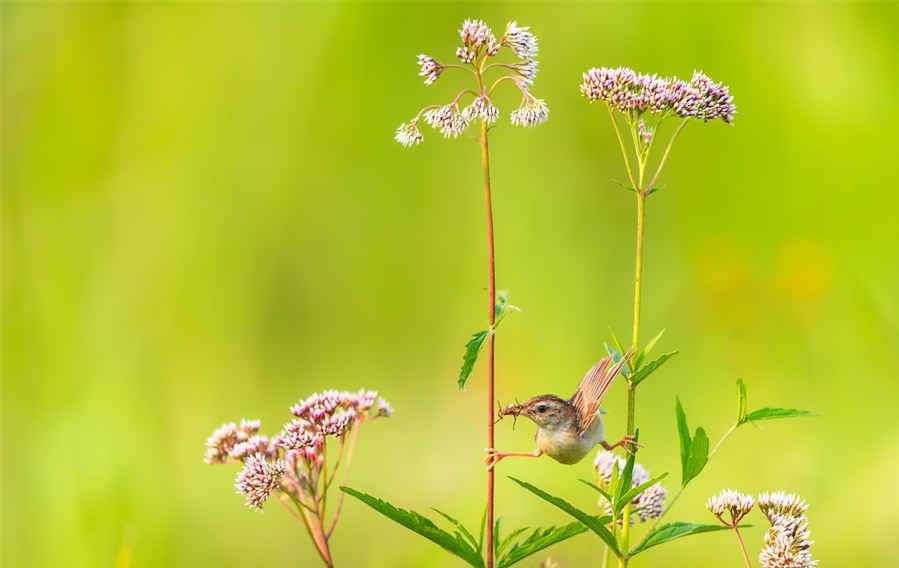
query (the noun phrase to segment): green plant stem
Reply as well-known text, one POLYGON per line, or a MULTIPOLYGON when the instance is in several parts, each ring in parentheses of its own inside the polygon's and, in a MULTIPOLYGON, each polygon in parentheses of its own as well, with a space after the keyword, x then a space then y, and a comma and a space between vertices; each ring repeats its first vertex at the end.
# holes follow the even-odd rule
MULTIPOLYGON (((481 128, 480 144, 482 152, 482 161, 485 199, 488 253, 489 295, 489 315, 490 329, 494 330, 495 322, 496 296, 494 234, 488 146, 488 128, 486 122, 482 121, 481 128)), ((487 416, 487 448, 495 447, 493 404, 495 398, 494 373, 495 333, 491 333, 487 339, 488 363, 487 416)), ((491 468, 487 472, 488 481, 487 496, 486 547, 486 568, 494 568, 494 520, 495 508, 494 504, 495 468, 491 468)))
POLYGON ((676 128, 671 137, 654 174, 650 182, 645 189, 645 191, 651 190, 654 186, 664 166, 674 142, 678 135, 686 125, 689 119, 685 118, 676 128))
POLYGON ((740 546, 746 566, 748 568, 752 568, 751 562, 744 542, 738 528, 736 524, 734 524, 733 529, 740 546))

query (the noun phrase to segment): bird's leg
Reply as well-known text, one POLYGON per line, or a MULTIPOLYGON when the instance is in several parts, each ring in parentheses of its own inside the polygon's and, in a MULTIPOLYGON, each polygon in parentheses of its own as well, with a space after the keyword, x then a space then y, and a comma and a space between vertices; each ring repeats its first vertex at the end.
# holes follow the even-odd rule
POLYGON ((483 458, 488 470, 492 470, 498 462, 507 457, 527 457, 536 458, 541 456, 543 452, 539 449, 536 449, 532 452, 501 452, 493 448, 486 448, 485 451, 488 454, 483 458))
POLYGON ((620 440, 614 444, 610 444, 606 441, 601 442, 602 447, 607 451, 611 451, 617 447, 622 447, 629 454, 634 454, 634 448, 639 448, 644 446, 638 443, 633 435, 627 434, 620 440))

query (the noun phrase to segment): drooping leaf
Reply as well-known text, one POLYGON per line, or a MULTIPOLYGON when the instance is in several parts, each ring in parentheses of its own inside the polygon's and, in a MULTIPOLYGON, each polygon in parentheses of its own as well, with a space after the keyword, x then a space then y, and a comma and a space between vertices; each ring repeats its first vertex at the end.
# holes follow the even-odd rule
POLYGON ((742 378, 737 380, 738 412, 737 423, 741 424, 746 421, 748 400, 747 397, 747 388, 745 383, 742 378))
POLYGON ((682 480, 681 485, 685 486, 688 481, 688 467, 690 460, 690 451, 692 443, 686 416, 678 396, 676 398, 676 414, 677 424, 680 446, 680 453, 682 469, 682 480))
POLYGON ((639 370, 641 366, 643 361, 650 353, 654 347, 657 342, 658 342, 665 332, 665 329, 663 329, 647 343, 637 357, 635 361, 635 369, 639 370))
POLYGON ((476 549, 480 548, 478 542, 466 527, 462 523, 441 510, 432 507, 432 510, 440 515, 452 524, 458 529, 457 533, 464 537, 467 542, 476 549))
POLYGON ((650 362, 646 365, 638 369, 633 375, 632 382, 636 385, 643 381, 651 374, 679 352, 677 350, 669 352, 663 354, 656 359, 650 362))
MULTIPOLYGON (((618 350, 607 343, 604 343, 604 346, 609 355, 612 356, 613 362, 617 364, 623 357, 622 353, 618 350)), ((624 377, 629 379, 630 375, 630 369, 628 363, 625 363, 621 369, 621 373, 624 377)))
POLYGON ((684 485, 701 473, 708 460, 709 442, 707 435, 702 427, 698 427, 691 444, 687 473, 682 484, 684 485))
POLYGON ((491 333, 488 329, 474 334, 465 346, 465 351, 463 357, 463 362, 458 379, 458 385, 460 389, 464 389, 469 380, 481 350, 484 344, 491 333))
POLYGON ((798 409, 776 408, 762 408, 748 413, 745 417, 744 422, 749 422, 765 420, 783 419, 788 418, 817 416, 814 412, 798 409))
POLYGON ((476 568, 484 568, 483 560, 477 550, 471 545, 460 534, 453 535, 435 525, 430 519, 416 512, 399 508, 383 500, 345 486, 340 486, 341 491, 363 502, 385 516, 427 539, 476 568))
MULTIPOLYGON (((667 523, 652 530, 640 544, 629 553, 630 558, 652 547, 689 535, 730 529, 730 527, 718 524, 701 524, 682 522, 667 523)), ((752 525, 740 525, 741 528, 745 526, 748 527, 752 525)))
POLYGON ((520 480, 513 477, 508 477, 513 481, 522 487, 572 516, 581 523, 600 537, 616 555, 620 556, 619 550, 616 541, 614 537, 605 525, 611 520, 610 516, 599 517, 591 515, 575 507, 566 501, 550 494, 526 482, 520 480))
POLYGON ((536 529, 525 537, 520 539, 509 548, 507 553, 497 558, 497 568, 506 568, 552 545, 583 533, 589 529, 579 522, 574 522, 567 525, 559 527, 554 526, 536 529))

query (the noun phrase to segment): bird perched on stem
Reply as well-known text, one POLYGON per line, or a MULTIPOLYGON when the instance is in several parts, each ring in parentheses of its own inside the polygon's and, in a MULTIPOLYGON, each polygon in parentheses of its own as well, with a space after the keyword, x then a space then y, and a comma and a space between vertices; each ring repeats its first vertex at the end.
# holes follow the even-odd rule
POLYGON ((614 380, 626 363, 628 354, 613 365, 611 356, 605 357, 592 367, 582 379, 573 396, 568 401, 552 394, 533 397, 523 404, 510 405, 500 411, 499 418, 509 415, 528 417, 539 426, 535 437, 536 449, 529 453, 505 453, 492 448, 486 448, 487 455, 484 460, 489 470, 505 457, 538 457, 545 454, 564 464, 575 464, 585 457, 597 443, 608 451, 620 446, 631 454, 634 447, 640 447, 632 435, 626 435, 613 445, 605 441, 604 428, 599 405, 614 380))

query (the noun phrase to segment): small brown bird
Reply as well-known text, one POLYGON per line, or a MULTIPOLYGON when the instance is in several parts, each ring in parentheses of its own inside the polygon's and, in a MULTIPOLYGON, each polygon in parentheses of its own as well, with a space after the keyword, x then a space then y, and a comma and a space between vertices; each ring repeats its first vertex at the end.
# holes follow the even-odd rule
POLYGON ((605 394, 615 378, 620 372, 628 357, 624 357, 617 364, 613 364, 610 356, 601 360, 586 373, 570 401, 553 395, 542 395, 534 397, 523 404, 510 405, 500 412, 500 418, 507 415, 526 416, 536 423, 538 428, 535 438, 537 449, 529 453, 510 453, 500 452, 494 448, 487 448, 485 461, 488 470, 493 468, 498 462, 507 457, 537 457, 546 454, 563 464, 575 464, 585 457, 597 443, 608 451, 620 446, 630 453, 637 444, 633 436, 627 435, 614 444, 606 443, 604 436, 604 427, 599 406, 605 394))

